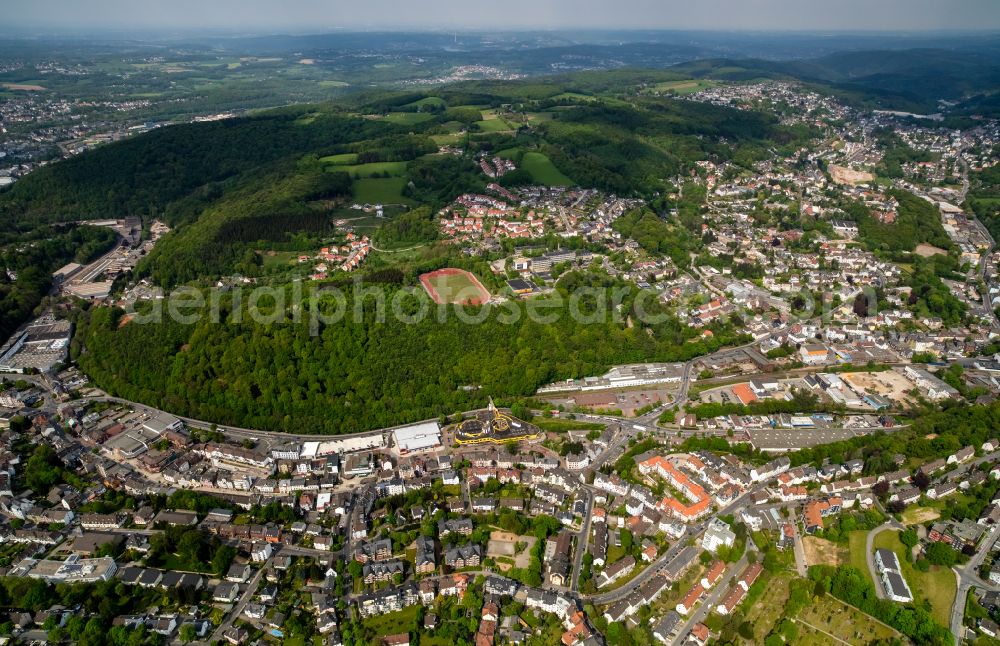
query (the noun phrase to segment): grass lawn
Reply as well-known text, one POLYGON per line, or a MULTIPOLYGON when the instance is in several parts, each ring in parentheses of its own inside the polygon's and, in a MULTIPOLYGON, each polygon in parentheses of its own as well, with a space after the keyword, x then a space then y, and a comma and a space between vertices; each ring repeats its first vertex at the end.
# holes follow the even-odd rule
POLYGON ((286 267, 295 262, 296 262, 299 254, 295 252, 281 251, 262 251, 261 254, 264 268, 281 267, 286 267))
POLYGON ((160 567, 166 570, 172 570, 186 572, 195 572, 209 574, 213 574, 210 569, 199 569, 192 564, 180 558, 175 554, 171 554, 166 558, 164 563, 160 567))
POLYGON ((888 548, 895 552, 901 564, 902 572, 918 603, 925 598, 930 602, 935 620, 943 626, 949 626, 951 609, 957 590, 956 577, 950 569, 940 566, 932 566, 927 573, 917 571, 905 557, 907 549, 899 539, 899 532, 892 530, 885 530, 876 535, 874 542, 874 548, 888 548))
POLYGON ((536 152, 526 152, 522 159, 522 165, 525 170, 530 173, 534 181, 540 184, 551 186, 573 186, 573 181, 560 172, 546 155, 536 152))
POLYGON ((462 133, 454 132, 454 133, 434 135, 430 137, 436 144, 440 146, 456 144, 461 142, 464 136, 462 133))
POLYGON ((421 646, 453 646, 454 642, 452 638, 448 638, 430 633, 422 632, 420 638, 420 642, 421 646))
POLYGON ((505 120, 498 118, 494 118, 492 119, 484 119, 486 120, 476 122, 479 132, 486 133, 491 133, 509 131, 513 129, 505 120))
POLYGON ((402 177, 405 173, 407 162, 401 161, 393 162, 377 162, 355 165, 337 165, 330 168, 331 171, 346 172, 354 176, 362 178, 367 178, 375 176, 380 176, 386 173, 394 177, 402 177))
POLYGON ((385 116, 386 120, 396 124, 407 125, 416 125, 433 119, 435 115, 428 113, 406 112, 392 112, 385 116))
POLYGON ((411 632, 417 629, 416 622, 416 618, 419 607, 418 605, 414 605, 399 611, 377 616, 367 618, 362 621, 364 625, 372 630, 377 636, 382 636, 404 632, 411 632))
POLYGON ((869 616, 829 595, 825 595, 799 612, 796 618, 800 633, 796 644, 829 644, 833 641, 828 635, 852 644, 866 644, 877 641, 895 639, 902 641, 903 637, 900 633, 869 616))
POLYGON ((355 180, 352 187, 355 200, 364 203, 373 203, 412 204, 412 201, 402 195, 402 191, 406 185, 407 181, 405 177, 395 177, 391 178, 368 178, 355 180))
POLYGON ((347 165, 356 164, 358 157, 358 153, 344 153, 342 154, 332 155, 320 158, 320 162, 328 164, 347 165))
POLYGON ((863 573, 868 573, 866 549, 867 530, 857 530, 849 533, 849 563, 863 573))

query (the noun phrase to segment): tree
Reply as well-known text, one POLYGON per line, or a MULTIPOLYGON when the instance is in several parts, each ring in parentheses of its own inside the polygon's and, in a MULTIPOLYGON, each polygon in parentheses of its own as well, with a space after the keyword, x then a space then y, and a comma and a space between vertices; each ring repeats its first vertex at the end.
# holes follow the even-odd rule
POLYGON ((918 541, 918 537, 916 533, 913 529, 907 529, 902 531, 899 536, 900 540, 906 547, 911 548, 915 546, 918 541))
POLYGON ((190 623, 182 625, 179 632, 180 639, 185 643, 193 642, 198 637, 194 625, 190 623))
POLYGON ((949 567, 953 566, 957 562, 958 554, 953 548, 942 542, 933 542, 925 549, 925 555, 927 559, 931 564, 949 567))

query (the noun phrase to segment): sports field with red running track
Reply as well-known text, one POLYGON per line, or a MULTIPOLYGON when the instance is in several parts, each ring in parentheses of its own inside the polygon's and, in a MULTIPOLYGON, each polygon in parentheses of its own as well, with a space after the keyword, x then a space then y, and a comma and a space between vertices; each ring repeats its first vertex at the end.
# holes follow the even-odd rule
POLYGON ((473 274, 465 270, 454 268, 446 268, 420 275, 420 281, 424 288, 435 303, 441 304, 446 303, 468 305, 477 305, 485 303, 489 300, 490 294, 473 274))

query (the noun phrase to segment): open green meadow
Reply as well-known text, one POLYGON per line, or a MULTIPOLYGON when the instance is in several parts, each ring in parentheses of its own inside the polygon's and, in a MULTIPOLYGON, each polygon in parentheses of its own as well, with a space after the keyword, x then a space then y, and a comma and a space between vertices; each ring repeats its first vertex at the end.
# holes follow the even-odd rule
POLYGON ((386 120, 392 123, 403 125, 416 125, 433 119, 434 115, 430 113, 414 112, 392 112, 385 116, 386 120))
POLYGON ((356 179, 352 185, 353 198, 358 202, 374 204, 378 203, 387 204, 404 204, 409 205, 413 203, 410 199, 403 196, 402 192, 408 181, 405 177, 391 177, 389 178, 372 178, 356 179))
POLYGON ((547 156, 541 153, 535 152, 526 152, 522 158, 521 165, 526 171, 530 173, 534 181, 540 184, 551 186, 572 186, 574 182, 559 171, 547 156))
POLYGON ((327 164, 340 165, 352 165, 356 163, 358 158, 358 153, 343 153, 341 154, 331 155, 320 158, 320 162, 327 164))
POLYGON ((395 177, 401 177, 405 174, 407 162, 401 161, 394 162, 375 162, 363 164, 351 165, 335 165, 328 170, 349 173, 353 177, 362 178, 379 177, 385 174, 395 177))
POLYGON ((515 128, 505 120, 498 118, 493 118, 476 122, 474 125, 478 127, 478 131, 484 133, 492 133, 509 131, 515 128))

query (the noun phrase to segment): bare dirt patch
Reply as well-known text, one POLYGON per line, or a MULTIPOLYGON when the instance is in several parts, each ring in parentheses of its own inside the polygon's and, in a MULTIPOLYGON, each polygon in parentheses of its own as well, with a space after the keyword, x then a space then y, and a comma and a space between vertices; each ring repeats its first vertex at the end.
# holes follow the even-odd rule
POLYGON ((908 509, 903 512, 902 517, 904 524, 909 525, 920 525, 940 518, 940 512, 936 509, 928 507, 914 507, 908 509))
POLYGON ((802 539, 806 562, 808 566, 823 564, 835 566, 839 566, 847 561, 849 556, 848 549, 828 540, 812 536, 807 536, 802 539))
POLYGON ((871 181, 875 178, 870 172, 860 171, 845 167, 832 164, 828 166, 828 170, 834 182, 838 184, 863 184, 871 181))
POLYGON ((530 536, 521 536, 508 532, 492 531, 490 537, 487 548, 487 557, 513 559, 515 568, 527 568, 530 564, 530 552, 537 538, 530 536), (524 548, 518 552, 518 543, 522 543, 524 548))
POLYGON ((946 255, 948 251, 926 243, 921 243, 914 249, 914 253, 922 257, 930 257, 936 255, 946 255))
POLYGON ((905 402, 910 400, 907 391, 913 388, 913 384, 902 374, 893 370, 888 370, 879 372, 863 372, 841 373, 841 378, 857 391, 879 395, 897 402, 905 402))

